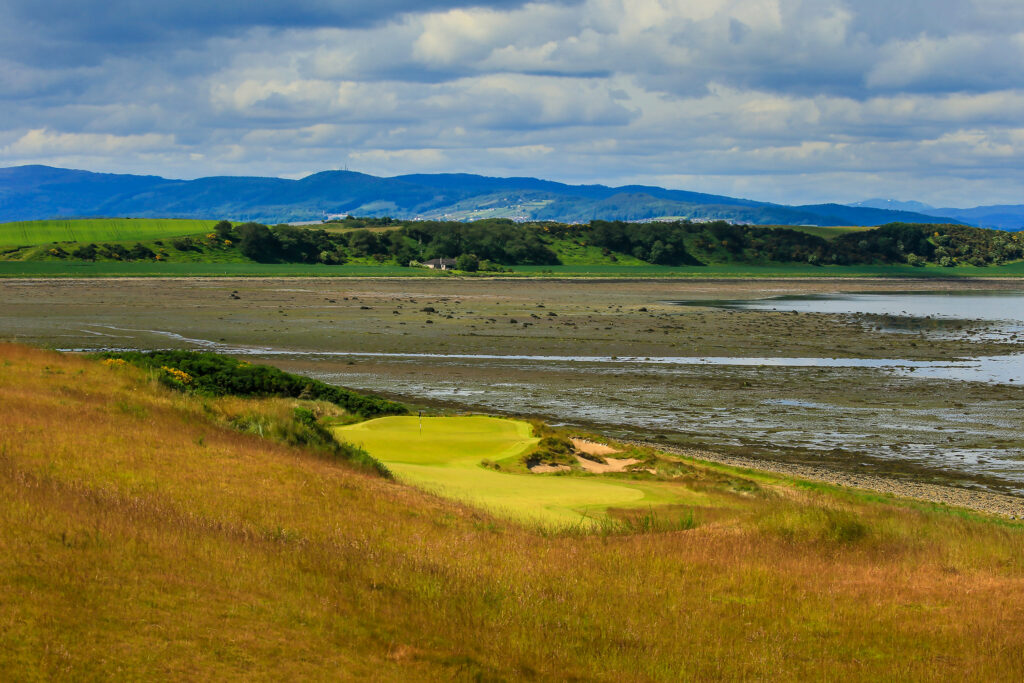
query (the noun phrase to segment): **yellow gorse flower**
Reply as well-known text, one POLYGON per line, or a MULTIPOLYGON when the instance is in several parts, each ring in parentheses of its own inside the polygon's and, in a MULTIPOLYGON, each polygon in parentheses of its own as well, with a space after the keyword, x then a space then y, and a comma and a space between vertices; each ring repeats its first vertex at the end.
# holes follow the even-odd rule
POLYGON ((191 375, 179 369, 166 366, 162 366, 161 369, 174 379, 183 384, 190 384, 193 379, 191 375))

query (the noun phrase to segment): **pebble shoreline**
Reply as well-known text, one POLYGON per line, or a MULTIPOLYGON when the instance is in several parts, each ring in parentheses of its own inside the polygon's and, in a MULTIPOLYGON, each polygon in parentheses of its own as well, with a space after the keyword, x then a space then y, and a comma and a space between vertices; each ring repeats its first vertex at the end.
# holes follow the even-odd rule
POLYGON ((792 476, 847 487, 870 490, 900 497, 964 508, 1014 519, 1024 519, 1024 498, 993 492, 971 490, 935 484, 911 482, 869 474, 845 473, 825 468, 724 455, 710 451, 677 448, 652 442, 626 441, 635 445, 653 448, 664 452, 692 459, 792 476))

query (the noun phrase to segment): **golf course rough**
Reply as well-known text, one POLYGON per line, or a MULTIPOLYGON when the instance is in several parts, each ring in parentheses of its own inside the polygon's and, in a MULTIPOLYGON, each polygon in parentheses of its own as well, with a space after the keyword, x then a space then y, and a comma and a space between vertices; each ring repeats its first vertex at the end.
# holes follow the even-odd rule
POLYGON ((643 506, 680 501, 655 482, 604 480, 594 477, 549 476, 501 472, 482 467, 481 462, 486 459, 495 462, 525 454, 538 442, 529 424, 523 421, 483 416, 433 417, 400 416, 380 418, 334 429, 337 439, 361 446, 386 465, 400 480, 440 495, 484 508, 495 514, 548 525, 580 524, 602 515, 607 508, 643 506))

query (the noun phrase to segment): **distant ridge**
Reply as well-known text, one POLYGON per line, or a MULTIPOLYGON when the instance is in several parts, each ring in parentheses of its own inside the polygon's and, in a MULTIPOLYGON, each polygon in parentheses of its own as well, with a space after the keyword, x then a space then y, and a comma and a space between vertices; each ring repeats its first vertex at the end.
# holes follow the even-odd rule
POLYGON ((386 178, 350 171, 323 171, 298 180, 276 178, 223 176, 181 181, 154 176, 97 173, 35 165, 0 168, 0 222, 86 216, 209 218, 258 221, 270 223, 313 220, 333 215, 388 216, 405 219, 413 218, 459 220, 501 217, 522 220, 585 222, 592 220, 649 220, 666 219, 721 220, 753 224, 878 225, 892 222, 959 223, 957 217, 928 215, 919 212, 831 204, 792 206, 650 186, 571 185, 534 178, 498 178, 467 174, 413 174, 386 178))
POLYGON ((938 208, 919 202, 912 201, 906 202, 889 199, 872 199, 848 205, 854 207, 907 210, 934 216, 949 217, 977 227, 993 228, 1016 231, 1024 229, 1024 204, 1014 205, 992 205, 969 208, 938 208))

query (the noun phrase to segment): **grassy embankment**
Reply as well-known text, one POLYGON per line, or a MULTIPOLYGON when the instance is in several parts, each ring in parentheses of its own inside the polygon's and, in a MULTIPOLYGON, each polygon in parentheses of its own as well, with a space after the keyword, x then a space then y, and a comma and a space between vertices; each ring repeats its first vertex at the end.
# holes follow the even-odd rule
MULTIPOLYGON (((6 344, 0 350, 0 669, 13 678, 410 678, 590 678, 595 679, 790 678, 1014 680, 1024 677, 1024 537, 1020 525, 817 486, 760 477, 762 495, 732 495, 733 505, 692 530, 668 533, 547 535, 358 471, 311 450, 279 444, 224 426, 236 412, 292 412, 291 400, 199 399, 161 387, 140 371, 6 344)), ((700 490, 702 478, 685 485, 700 490)))

